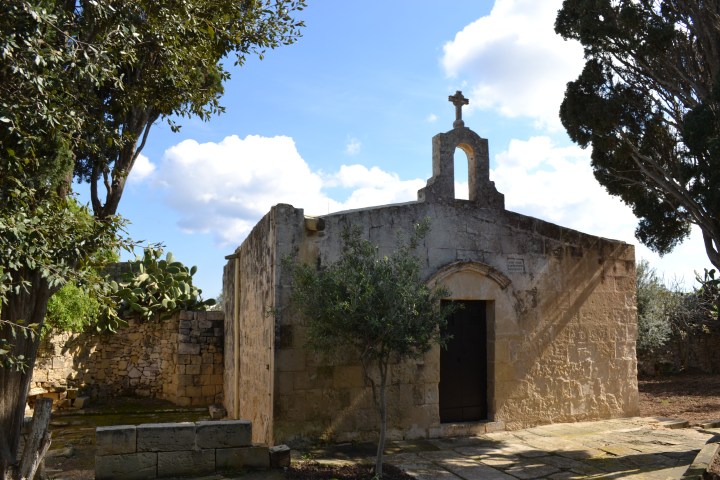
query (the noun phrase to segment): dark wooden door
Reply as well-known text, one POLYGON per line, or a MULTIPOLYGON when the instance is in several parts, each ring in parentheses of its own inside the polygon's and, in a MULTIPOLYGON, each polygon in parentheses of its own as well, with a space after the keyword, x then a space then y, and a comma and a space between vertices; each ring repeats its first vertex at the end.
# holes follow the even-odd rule
POLYGON ((442 423, 474 421, 487 419, 487 335, 486 301, 456 301, 460 306, 449 320, 445 332, 452 336, 445 349, 441 349, 440 362, 440 378, 439 391, 440 419, 442 423))

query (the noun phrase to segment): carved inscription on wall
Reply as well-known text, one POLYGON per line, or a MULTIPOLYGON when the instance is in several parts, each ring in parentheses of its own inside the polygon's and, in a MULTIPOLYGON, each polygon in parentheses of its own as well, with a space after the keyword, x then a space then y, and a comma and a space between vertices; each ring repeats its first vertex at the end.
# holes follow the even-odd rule
POLYGON ((507 258, 507 271, 510 273, 525 273, 525 268, 524 259, 520 258, 507 258))

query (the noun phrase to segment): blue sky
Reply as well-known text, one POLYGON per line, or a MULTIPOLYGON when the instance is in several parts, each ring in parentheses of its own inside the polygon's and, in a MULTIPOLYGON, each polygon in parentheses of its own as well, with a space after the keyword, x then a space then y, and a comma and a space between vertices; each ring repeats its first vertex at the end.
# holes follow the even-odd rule
POLYGON ((465 124, 490 141, 491 178, 506 198, 506 208, 589 233, 636 244, 636 257, 648 259, 666 278, 683 280, 691 287, 695 271, 709 265, 697 232, 671 255, 661 260, 634 240, 635 217, 620 201, 607 195, 592 177, 588 154, 570 142, 556 116, 566 82, 575 79, 583 65, 580 45, 563 41, 553 33, 553 22, 562 0, 446 0, 442 2, 426 0, 312 0, 301 15, 307 26, 297 44, 268 52, 262 61, 251 57, 242 68, 234 68, 223 99, 227 112, 207 122, 183 119, 181 133, 172 133, 164 123, 155 126, 129 181, 118 211, 132 223, 128 231, 134 239, 161 242, 184 264, 199 266, 194 279, 207 299, 221 292, 223 257, 232 253, 259 219, 276 203, 289 203, 315 215, 352 208, 415 200, 417 192, 431 175, 431 136, 451 129, 455 110, 446 97, 460 89, 471 102, 464 112, 465 124))

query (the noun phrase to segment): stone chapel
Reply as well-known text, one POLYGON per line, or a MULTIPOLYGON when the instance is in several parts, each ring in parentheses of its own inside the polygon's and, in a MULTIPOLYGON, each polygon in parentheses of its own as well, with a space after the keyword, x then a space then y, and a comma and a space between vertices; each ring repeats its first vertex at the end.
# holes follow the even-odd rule
POLYGON ((225 320, 225 405, 230 417, 253 421, 253 441, 270 444, 289 443, 305 438, 344 441, 375 439, 378 421, 369 387, 365 386, 360 364, 351 357, 331 363, 305 348, 305 322, 289 306, 291 275, 280 266, 288 254, 314 265, 333 263, 339 256, 344 225, 360 226, 366 237, 388 254, 396 244, 397 235, 429 216, 432 228, 420 249, 426 282, 443 285, 451 292, 448 300, 461 301, 465 307, 448 322, 453 339, 446 349, 434 348, 420 360, 393 365, 388 388, 388 439, 430 438, 520 428, 546 423, 601 419, 637 415, 635 265, 634 246, 619 241, 596 237, 504 209, 504 197, 489 178, 488 142, 463 124, 461 107, 469 102, 459 92, 448 98, 457 107, 453 129, 432 138, 432 176, 413 202, 381 206, 310 217, 301 209, 283 203, 273 207, 229 258, 224 272, 225 320), (454 153, 458 148, 468 157, 469 200, 456 199, 454 189, 454 153))

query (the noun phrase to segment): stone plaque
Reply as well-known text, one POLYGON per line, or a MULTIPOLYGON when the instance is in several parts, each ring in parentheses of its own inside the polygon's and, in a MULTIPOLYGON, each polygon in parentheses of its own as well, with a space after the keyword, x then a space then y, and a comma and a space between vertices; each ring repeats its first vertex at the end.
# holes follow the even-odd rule
POLYGON ((510 273, 525 273, 524 259, 518 258, 507 258, 507 271, 510 273))

